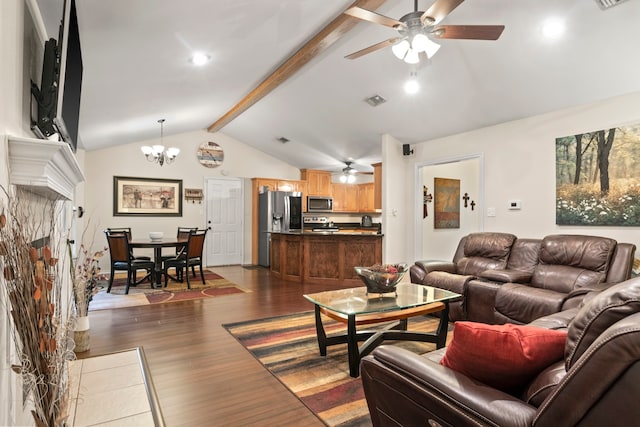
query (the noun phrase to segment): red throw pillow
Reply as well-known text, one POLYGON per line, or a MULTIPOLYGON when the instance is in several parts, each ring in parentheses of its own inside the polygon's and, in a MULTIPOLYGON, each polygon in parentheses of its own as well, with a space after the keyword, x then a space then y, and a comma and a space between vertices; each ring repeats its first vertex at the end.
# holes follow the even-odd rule
POLYGON ((440 364, 462 373, 483 383, 509 393, 519 392, 526 385, 540 372, 551 364, 562 358, 567 335, 566 331, 551 330, 538 327, 509 324, 501 325, 489 325, 480 323, 459 321, 454 324, 453 337, 440 364))

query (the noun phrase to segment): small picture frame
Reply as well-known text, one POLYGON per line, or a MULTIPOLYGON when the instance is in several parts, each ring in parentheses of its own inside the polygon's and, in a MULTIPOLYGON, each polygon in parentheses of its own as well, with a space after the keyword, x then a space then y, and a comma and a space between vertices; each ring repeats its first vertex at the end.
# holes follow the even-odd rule
POLYGON ((114 176, 113 187, 113 216, 119 216, 182 216, 182 180, 128 177, 114 176))

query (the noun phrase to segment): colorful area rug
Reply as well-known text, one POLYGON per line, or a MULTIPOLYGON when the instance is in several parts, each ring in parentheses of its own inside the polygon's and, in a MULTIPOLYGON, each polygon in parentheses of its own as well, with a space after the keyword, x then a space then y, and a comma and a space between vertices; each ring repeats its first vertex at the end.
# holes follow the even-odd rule
POLYGON ((188 289, 186 281, 182 283, 169 280, 167 287, 157 288, 152 288, 148 281, 129 288, 129 294, 125 296, 126 280, 126 275, 117 274, 110 293, 105 293, 108 286, 108 281, 100 283, 101 290, 93 299, 89 306, 90 311, 152 304, 156 304, 196 299, 217 297, 241 293, 250 291, 242 288, 210 270, 205 270, 205 284, 202 283, 199 273, 196 268, 196 278, 191 277, 191 289, 188 289))
MULTIPOLYGON (((240 343, 315 414, 329 426, 351 427, 356 426, 372 426, 360 378, 352 378, 349 374, 346 344, 328 347, 326 357, 320 356, 317 342, 313 312, 305 312, 290 315, 223 325, 240 343)), ((409 320, 409 329, 430 332, 435 330, 439 321, 437 318, 420 316, 409 320)), ((421 354, 435 349, 435 344, 415 342, 393 342, 397 345, 421 354)), ((346 325, 323 317, 323 323, 328 334, 346 330, 346 325)))

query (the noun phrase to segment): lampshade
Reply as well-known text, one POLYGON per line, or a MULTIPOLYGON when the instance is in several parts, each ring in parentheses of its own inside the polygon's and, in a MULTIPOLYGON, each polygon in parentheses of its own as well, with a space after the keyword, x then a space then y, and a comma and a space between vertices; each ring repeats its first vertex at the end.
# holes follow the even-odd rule
POLYGON ((425 51, 427 46, 427 44, 429 41, 428 37, 425 34, 419 33, 414 36, 414 37, 411 43, 411 48, 419 52, 425 51))
POLYGON ((405 55, 404 60, 404 61, 409 64, 415 64, 419 63, 419 52, 411 48, 407 51, 406 57, 405 55))
POLYGON ((394 54, 397 58, 402 60, 405 56, 410 47, 410 46, 409 42, 405 39, 397 43, 391 47, 394 54))
POLYGON ((428 38, 425 39, 427 39, 426 44, 424 51, 429 59, 439 50, 440 46, 439 44, 434 42, 428 38))

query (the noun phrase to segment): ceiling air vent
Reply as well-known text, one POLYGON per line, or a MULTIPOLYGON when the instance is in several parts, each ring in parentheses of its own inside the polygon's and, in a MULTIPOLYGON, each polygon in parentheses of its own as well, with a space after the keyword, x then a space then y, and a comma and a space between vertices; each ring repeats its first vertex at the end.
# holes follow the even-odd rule
POLYGON ((374 95, 364 100, 371 106, 374 107, 386 102, 386 99, 385 99, 379 95, 374 95))
POLYGON ((277 138, 277 141, 281 142, 283 144, 288 143, 290 140, 287 138, 283 136, 277 138))
POLYGON ((596 0, 596 3, 604 10, 614 6, 626 0, 596 0))

